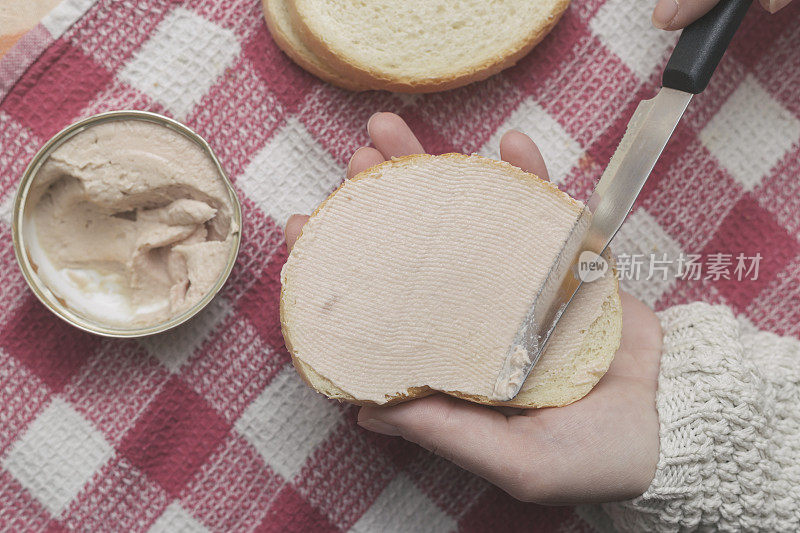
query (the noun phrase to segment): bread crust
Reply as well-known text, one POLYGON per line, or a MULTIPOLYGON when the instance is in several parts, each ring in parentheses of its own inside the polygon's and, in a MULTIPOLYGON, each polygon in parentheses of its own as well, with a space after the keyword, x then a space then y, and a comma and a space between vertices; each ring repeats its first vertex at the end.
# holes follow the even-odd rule
POLYGON ((331 49, 320 36, 315 33, 297 6, 298 0, 286 0, 293 26, 306 46, 316 55, 328 61, 335 70, 363 85, 375 89, 406 93, 424 93, 444 91, 464 86, 474 82, 481 81, 514 65, 532 50, 552 29, 558 22, 569 5, 570 0, 559 0, 552 12, 524 38, 482 63, 462 68, 455 72, 439 76, 432 76, 422 79, 402 78, 394 77, 379 71, 370 65, 360 64, 340 51, 331 49))
POLYGON ((281 27, 273 10, 276 2, 285 0, 262 0, 262 7, 267 27, 273 39, 279 48, 300 67, 324 81, 340 88, 356 92, 369 90, 369 87, 365 86, 351 78, 338 72, 318 57, 309 57, 308 52, 297 49, 281 27))
MULTIPOLYGON (((360 400, 338 387, 328 379, 318 373, 309 365, 294 356, 293 350, 289 350, 291 355, 292 364, 304 382, 313 389, 329 398, 361 406, 369 405, 382 406, 394 405, 438 393, 445 394, 481 405, 511 407, 527 409, 565 406, 581 399, 593 389, 603 376, 599 376, 595 382, 590 384, 584 393, 576 393, 557 403, 537 402, 527 402, 522 399, 522 394, 508 401, 498 401, 482 395, 471 395, 455 391, 440 391, 427 387, 415 387, 408 389, 403 393, 390 397, 386 402, 380 403, 367 400, 360 400)), ((608 297, 605 307, 610 308, 614 318, 618 320, 620 330, 622 317, 621 302, 618 290, 618 283, 615 278, 617 289, 608 297)), ((608 349, 613 355, 619 348, 621 339, 616 335, 616 344, 609 345, 608 349)), ((593 328, 603 318, 602 314, 589 329, 593 328)), ((612 354, 609 364, 614 359, 612 354)), ((285 334, 282 319, 282 330, 285 334)), ((283 300, 281 300, 281 310, 283 305, 283 300)))
MULTIPOLYGON (((279 306, 281 329, 286 347, 291 356, 292 364, 307 385, 318 392, 330 398, 358 405, 391 405, 433 394, 438 392, 476 403, 487 405, 526 408, 557 407, 577 401, 590 391, 603 376, 598 376, 595 382, 587 385, 585 392, 581 394, 577 393, 557 403, 524 402, 522 393, 508 402, 496 401, 484 396, 464 394, 458 391, 435 390, 427 386, 410 388, 403 392, 390 397, 384 402, 379 403, 368 400, 360 400, 340 388, 328 379, 317 372, 308 364, 296 357, 288 322, 285 296, 287 288, 285 265, 281 277, 282 282, 279 306)), ((562 201, 567 201, 578 213, 583 205, 553 184, 508 163, 476 155, 467 155, 459 153, 449 153, 441 155, 417 154, 394 158, 367 169, 348 180, 352 182, 367 178, 380 179, 384 169, 395 166, 402 166, 416 163, 423 159, 443 158, 456 159, 476 159, 485 164, 498 167, 520 179, 531 181, 542 187, 546 193, 555 195, 562 201)), ((605 318, 611 318, 615 329, 605 350, 609 355, 607 369, 620 345, 622 321, 622 313, 618 279, 614 275, 615 289, 609 296, 603 306, 606 311, 600 315, 589 328, 593 328, 605 318)), ((311 218, 317 216, 325 207, 328 201, 340 191, 345 182, 344 181, 311 213, 311 218)), ((612 274, 617 272, 608 248, 603 255, 609 262, 612 274)), ((303 226, 294 246, 301 243, 307 226, 303 226)))

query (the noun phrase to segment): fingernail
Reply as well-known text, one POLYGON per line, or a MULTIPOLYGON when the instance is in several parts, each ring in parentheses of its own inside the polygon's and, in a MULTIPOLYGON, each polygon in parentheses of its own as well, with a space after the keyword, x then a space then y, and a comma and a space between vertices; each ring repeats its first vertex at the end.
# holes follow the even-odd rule
POLYGON ((774 13, 787 6, 790 2, 790 0, 769 0, 768 4, 767 9, 770 13, 774 13))
POLYGON ((400 432, 396 427, 379 420, 371 418, 368 418, 363 420, 359 420, 358 423, 361 427, 370 431, 381 434, 391 436, 400 436, 400 432))
POLYGON ((368 118, 366 129, 367 127, 367 132, 369 132, 369 128, 372 121, 375 117, 381 113, 380 111, 372 114, 369 119, 368 118))
POLYGON ((353 160, 355 156, 362 147, 361 147, 354 151, 353 153, 347 164, 347 172, 349 173, 352 163, 353 160))
POLYGON ((677 0, 659 0, 654 10, 652 18, 652 22, 654 26, 660 29, 666 29, 675 18, 677 15, 679 7, 677 0))

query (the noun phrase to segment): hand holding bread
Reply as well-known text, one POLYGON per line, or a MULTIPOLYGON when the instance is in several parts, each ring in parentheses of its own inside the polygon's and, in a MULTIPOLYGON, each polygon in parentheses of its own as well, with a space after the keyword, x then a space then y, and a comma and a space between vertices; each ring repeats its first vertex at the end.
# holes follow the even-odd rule
MULTIPOLYGON (((390 435, 399 435, 437 453, 486 478, 520 499, 551 503, 602 501, 631 497, 642 493, 652 480, 658 455, 658 422, 654 403, 661 339, 659 323, 652 311, 629 295, 622 294, 623 323, 621 344, 608 371, 592 391, 581 400, 561 408, 516 411, 512 414, 444 395, 435 394, 389 407, 367 406, 360 408, 359 422, 364 428, 390 435)), ((348 168, 348 178, 388 159, 422 152, 422 146, 404 122, 396 115, 381 113, 371 119, 368 129, 375 148, 363 147, 355 153, 348 168)), ((526 171, 542 176, 547 175, 541 155, 531 140, 519 132, 508 132, 501 141, 501 155, 504 160, 526 171)), ((308 217, 296 215, 290 219, 286 229, 287 244, 292 247, 308 217)))

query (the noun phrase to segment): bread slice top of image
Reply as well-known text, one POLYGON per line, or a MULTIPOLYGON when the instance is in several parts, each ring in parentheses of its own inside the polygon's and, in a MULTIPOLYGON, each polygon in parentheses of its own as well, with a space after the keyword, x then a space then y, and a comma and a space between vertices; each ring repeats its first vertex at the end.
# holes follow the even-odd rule
POLYGON ((446 2, 423 0, 378 0, 367 2, 352 0, 286 0, 294 28, 306 47, 340 74, 370 88, 402 92, 431 92, 451 89, 484 79, 515 64, 549 33, 568 6, 570 0, 457 0, 446 2))
POLYGON ((308 72, 333 85, 353 91, 359 91, 368 89, 368 87, 358 83, 350 77, 341 74, 331 67, 327 61, 321 59, 306 46, 292 24, 288 5, 291 0, 262 0, 262 6, 267 26, 277 45, 282 50, 296 63, 308 72))
POLYGON ((316 209, 303 229, 281 272, 281 322, 284 339, 297 370, 309 385, 326 396, 358 404, 390 404, 439 391, 479 403, 528 407, 563 406, 585 396, 606 372, 621 341, 621 311, 617 280, 611 269, 597 281, 584 284, 561 319, 542 356, 518 394, 510 403, 492 400, 493 387, 517 331, 583 205, 554 185, 507 163, 473 155, 447 154, 439 156, 415 155, 386 161, 345 182, 316 209))

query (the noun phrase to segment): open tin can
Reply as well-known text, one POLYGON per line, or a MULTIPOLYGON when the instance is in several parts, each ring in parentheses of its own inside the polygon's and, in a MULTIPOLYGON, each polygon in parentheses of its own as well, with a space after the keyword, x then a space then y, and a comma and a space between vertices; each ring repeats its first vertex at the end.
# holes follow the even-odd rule
POLYGON ((26 282, 40 301, 61 319, 82 330, 104 336, 121 338, 138 337, 156 334, 173 328, 188 320, 208 305, 222 287, 228 278, 237 258, 241 239, 242 220, 240 203, 230 181, 213 151, 203 138, 185 125, 164 116, 144 111, 123 110, 103 113, 89 117, 65 128, 48 141, 35 155, 22 176, 15 199, 12 216, 12 232, 15 254, 26 282), (64 299, 54 292, 38 274, 39 267, 33 259, 26 241, 29 234, 26 230, 26 211, 29 207, 29 196, 37 175, 52 153, 75 136, 96 125, 113 121, 128 121, 132 120, 150 122, 170 129, 196 144, 211 161, 228 194, 232 208, 231 221, 234 233, 225 268, 211 288, 199 301, 180 314, 154 325, 126 327, 102 323, 71 308, 64 299))

